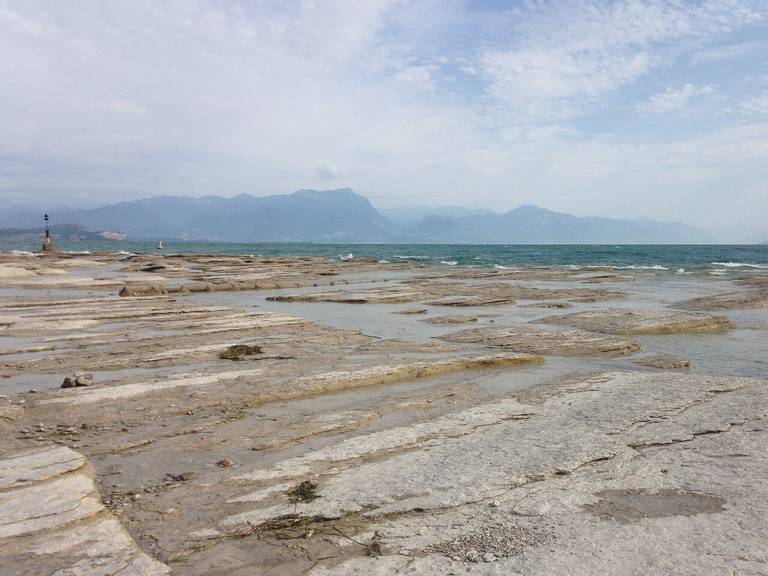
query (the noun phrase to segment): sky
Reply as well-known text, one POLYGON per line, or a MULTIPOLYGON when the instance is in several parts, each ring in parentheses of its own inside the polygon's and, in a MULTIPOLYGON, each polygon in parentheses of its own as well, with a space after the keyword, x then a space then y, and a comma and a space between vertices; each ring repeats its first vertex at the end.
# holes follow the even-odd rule
POLYGON ((41 206, 89 206, 162 194, 189 196, 286 193, 303 188, 353 188, 379 207, 449 204, 506 211, 526 202, 571 214, 680 221, 708 229, 726 241, 768 240, 768 3, 764 0, 528 0, 524 1, 394 0, 263 1, 211 0, 38 0, 0 0, 0 204, 20 203, 41 206))

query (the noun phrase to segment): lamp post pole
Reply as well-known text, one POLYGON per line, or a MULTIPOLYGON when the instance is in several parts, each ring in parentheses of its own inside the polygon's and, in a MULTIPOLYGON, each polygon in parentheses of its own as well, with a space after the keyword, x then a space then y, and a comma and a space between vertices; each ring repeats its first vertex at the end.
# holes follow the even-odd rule
POLYGON ((49 217, 47 213, 44 215, 45 229, 45 235, 43 244, 42 249, 43 252, 51 252, 54 250, 52 241, 50 236, 49 223, 49 217))

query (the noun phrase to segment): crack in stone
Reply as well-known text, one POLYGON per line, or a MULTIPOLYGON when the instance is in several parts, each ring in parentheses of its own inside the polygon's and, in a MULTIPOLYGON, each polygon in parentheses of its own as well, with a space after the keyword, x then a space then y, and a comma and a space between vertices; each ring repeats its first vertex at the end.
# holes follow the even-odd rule
POLYGON ((725 428, 716 430, 704 430, 690 433, 691 437, 683 439, 672 439, 668 441, 631 443, 627 446, 637 450, 642 450, 643 448, 647 448, 663 446, 668 446, 676 444, 692 442, 700 436, 719 434, 727 433, 736 427, 740 427, 746 424, 750 420, 745 420, 741 422, 731 422, 726 425, 725 428))

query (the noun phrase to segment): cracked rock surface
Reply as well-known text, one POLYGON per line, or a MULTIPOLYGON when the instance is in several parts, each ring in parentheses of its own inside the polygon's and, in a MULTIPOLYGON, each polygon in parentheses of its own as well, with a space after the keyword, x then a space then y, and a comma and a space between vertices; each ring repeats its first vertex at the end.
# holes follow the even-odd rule
POLYGON ((411 264, 222 256, 91 255, 87 258, 0 255, 0 387, 0 575, 152 574, 247 576, 254 575, 437 574, 528 575, 767 574, 768 374, 763 352, 768 348, 766 309, 727 309, 716 315, 676 308, 680 301, 763 289, 758 272, 744 282, 642 270, 617 273, 608 267, 495 270, 472 268, 435 269, 411 264), (93 386, 61 389, 62 378, 77 372, 93 373, 93 386), (232 348, 253 352, 235 362, 221 355, 232 348))
POLYGON ((13 454, 0 460, 0 572, 19 576, 28 574, 89 575, 159 576, 170 574, 170 569, 141 551, 116 518, 104 508, 93 478, 93 470, 82 455, 66 447, 48 446, 13 454))
POLYGON ((768 536, 763 518, 768 511, 764 478, 768 470, 766 405, 768 390, 766 381, 702 379, 668 374, 608 374, 562 389, 545 400, 538 399, 539 412, 528 419, 502 423, 480 433, 446 441, 426 454, 410 453, 397 457, 396 464, 376 463, 349 473, 349 485, 335 478, 321 494, 335 502, 307 504, 307 511, 334 511, 352 485, 359 486, 383 475, 386 465, 401 470, 438 463, 451 473, 478 474, 489 480, 477 494, 440 484, 439 491, 449 495, 404 494, 391 505, 393 490, 377 484, 376 488, 391 498, 378 497, 376 507, 364 513, 374 517, 378 545, 386 552, 382 558, 351 558, 338 565, 315 569, 312 574, 436 574, 461 573, 496 574, 766 574, 768 555, 763 544, 768 536), (450 459, 459 444, 464 444, 468 454, 480 449, 479 455, 461 463, 450 459), (494 447, 509 445, 501 451, 484 449, 474 442, 491 431, 494 447), (383 511, 402 510, 401 515, 379 514, 383 511), (536 441, 537 457, 527 457, 536 441), (574 433, 562 429, 566 419, 574 433))

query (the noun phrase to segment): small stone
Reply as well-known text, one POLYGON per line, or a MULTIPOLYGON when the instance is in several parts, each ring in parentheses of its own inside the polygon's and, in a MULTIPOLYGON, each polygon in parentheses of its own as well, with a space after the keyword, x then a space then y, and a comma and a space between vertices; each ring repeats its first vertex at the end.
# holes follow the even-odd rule
POLYGON ((227 468, 225 467, 230 467, 234 465, 234 463, 231 459, 225 458, 220 460, 216 463, 217 466, 227 468))
POLYGON ((167 478, 175 482, 185 482, 190 480, 194 477, 192 472, 184 472, 177 475, 170 473, 166 475, 167 478))
POLYGON ((90 386, 94 384, 93 375, 90 373, 78 372, 74 372, 72 375, 65 377, 63 382, 60 388, 68 388, 86 386, 90 386))
POLYGON ((76 372, 72 375, 75 377, 76 386, 90 386, 94 384, 93 375, 90 373, 76 372))
POLYGON ((476 549, 473 548, 469 550, 466 553, 465 557, 468 562, 472 562, 475 563, 480 562, 482 558, 480 554, 476 549))
POLYGON ((497 508, 500 506, 500 502, 497 500, 495 500, 489 504, 493 508, 497 508))
POLYGON ((38 390, 34 388, 33 388, 29 390, 29 393, 35 394, 38 393, 38 390))
POLYGON ((493 553, 488 552, 483 555, 483 561, 486 562, 493 562, 497 559, 493 553))

